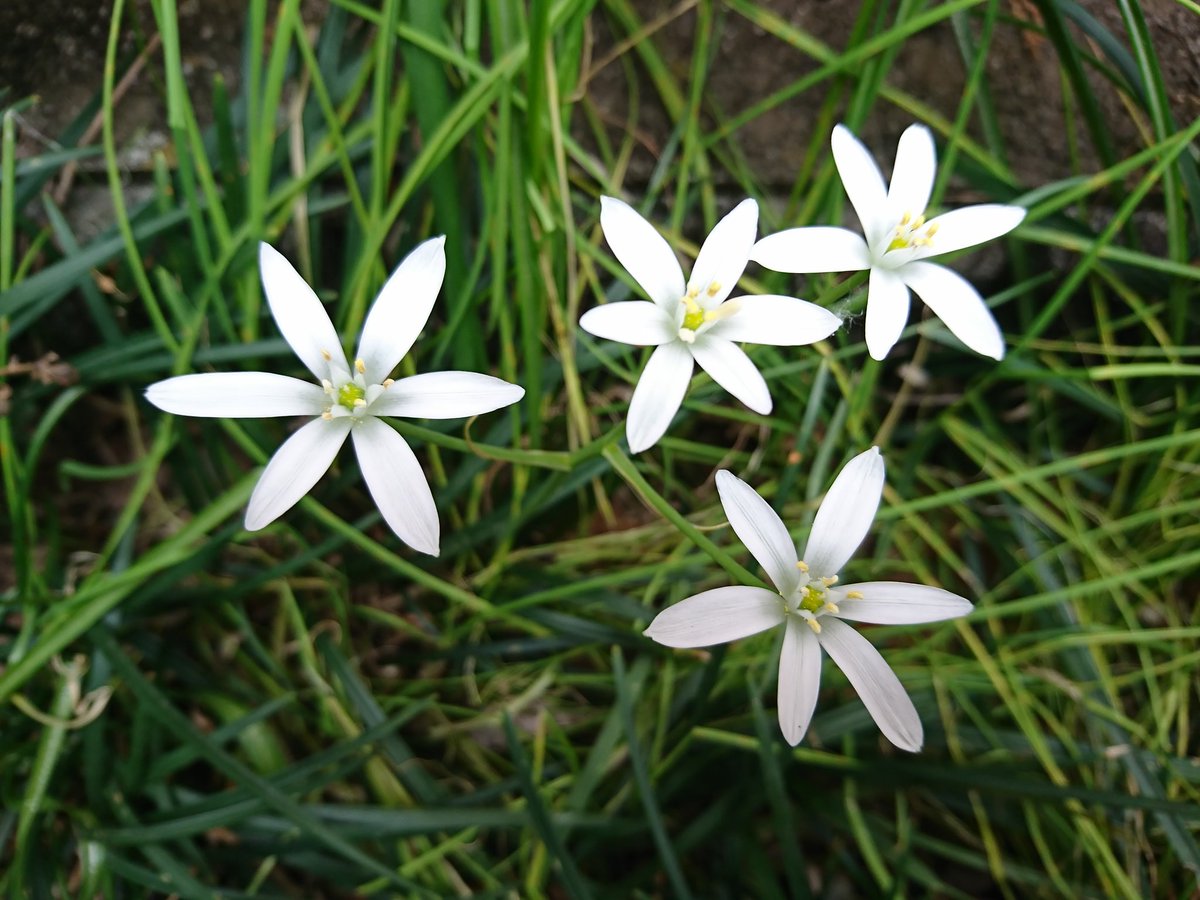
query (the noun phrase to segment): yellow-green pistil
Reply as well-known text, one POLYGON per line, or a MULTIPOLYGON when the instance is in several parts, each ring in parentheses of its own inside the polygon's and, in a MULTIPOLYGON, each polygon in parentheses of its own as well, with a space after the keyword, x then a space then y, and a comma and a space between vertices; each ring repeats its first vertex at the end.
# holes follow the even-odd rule
POLYGON ((353 410, 360 401, 365 403, 365 390, 354 382, 347 382, 338 389, 337 394, 337 400, 338 404, 348 409, 353 410))
MULTIPOLYGON (((702 290, 692 285, 680 301, 686 309, 678 334, 679 338, 688 344, 694 342, 697 332, 706 324, 714 322, 732 315, 738 311, 740 304, 735 300, 726 301, 713 309, 706 310, 696 301, 702 290)), ((721 285, 714 280, 703 290, 710 298, 714 297, 721 291, 721 285)))

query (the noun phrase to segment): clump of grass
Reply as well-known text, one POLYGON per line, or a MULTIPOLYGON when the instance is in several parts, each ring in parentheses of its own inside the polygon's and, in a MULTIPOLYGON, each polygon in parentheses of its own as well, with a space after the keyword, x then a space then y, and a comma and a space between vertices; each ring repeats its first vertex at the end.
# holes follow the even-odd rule
MULTIPOLYGON (((676 24, 643 20, 627 0, 541 4, 334 3, 316 30, 293 3, 250 2, 239 90, 212 84, 213 123, 197 120, 173 0, 155 0, 155 68, 171 143, 144 178, 152 199, 131 203, 114 128, 129 9, 116 2, 101 95, 101 157, 115 212, 111 228, 83 241, 48 188, 66 165, 97 154, 74 125, 54 148, 18 160, 16 139, 29 102, 8 96, 0 138, 0 462, 6 510, 0 725, 0 882, 15 895, 765 896, 1169 896, 1193 889, 1199 865, 1194 709, 1200 636, 1191 614, 1200 556, 1196 303, 1197 124, 1173 122, 1160 64, 1138 3, 1120 3, 1124 32, 1109 30, 1070 3, 1039 2, 1040 20, 1011 21, 1000 3, 865 4, 847 45, 837 51, 752 0, 680 5, 676 24), (941 191, 1028 206, 1028 220, 1009 240, 989 298, 1010 344, 999 366, 965 354, 933 319, 913 322, 890 362, 867 361, 858 321, 813 350, 754 349, 777 404, 770 417, 749 413, 699 377, 670 433, 654 451, 630 459, 619 437, 640 353, 578 332, 580 312, 633 290, 598 235, 599 195, 619 193, 657 213, 686 252, 727 207, 726 192, 769 200, 741 134, 800 94, 824 98, 802 166, 764 227, 841 221, 843 204, 826 147, 833 122, 860 125, 896 107, 934 127, 942 153, 941 191), (353 335, 388 270, 424 236, 445 232, 451 263, 433 321, 405 370, 486 370, 527 387, 523 404, 472 423, 395 424, 427 461, 445 532, 437 560, 407 552, 381 522, 347 456, 297 508, 260 534, 240 529, 257 470, 290 427, 285 420, 182 420, 159 414, 140 399, 146 384, 185 371, 299 368, 263 309, 254 253, 260 239, 280 244, 324 298, 342 334, 353 335), (886 500, 855 577, 939 583, 977 602, 970 618, 937 626, 873 629, 923 715, 927 746, 919 757, 891 752, 838 670, 826 666, 822 701, 806 742, 788 749, 773 723, 774 648, 766 636, 703 652, 667 652, 639 634, 656 610, 721 582, 753 563, 724 526, 711 477, 722 466, 749 476, 800 535, 841 461, 876 441, 889 458, 886 500), (1073 139, 1097 145, 1099 162, 1048 185, 1021 184, 1011 172, 988 62, 998 28, 1018 28, 1056 56, 1073 139), (745 19, 807 72, 742 110, 716 109, 706 92, 724 30, 745 19), (908 41, 948 23, 968 80, 952 119, 897 87, 893 67, 908 41), (601 108, 582 75, 595 34, 613 33, 604 74, 621 73, 621 107, 601 108), (1127 102, 1142 145, 1118 151, 1097 97, 1097 76, 1127 102), (638 109, 661 106, 670 131, 648 168, 638 109), (694 24, 687 71, 669 53, 680 21, 694 24), (1149 214, 1163 222, 1163 247, 1152 246, 1134 224, 1149 214)), ((749 272, 749 287, 861 302, 861 284, 749 272)))

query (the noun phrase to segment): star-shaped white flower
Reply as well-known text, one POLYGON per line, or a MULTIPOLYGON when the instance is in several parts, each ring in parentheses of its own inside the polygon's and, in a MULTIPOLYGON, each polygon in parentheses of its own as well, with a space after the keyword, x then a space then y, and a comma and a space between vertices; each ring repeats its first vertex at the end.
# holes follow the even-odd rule
POLYGON ((850 460, 838 475, 816 514, 802 562, 785 525, 771 507, 748 485, 724 469, 715 478, 722 504, 735 532, 765 571, 778 591, 746 586, 719 587, 686 599, 658 614, 644 634, 670 647, 699 647, 731 641, 781 625, 786 627, 778 673, 778 719, 785 739, 794 746, 804 737, 815 707, 820 682, 822 649, 830 655, 846 675, 884 735, 899 748, 915 752, 923 745, 923 732, 918 713, 895 674, 870 643, 842 620, 881 624, 926 623, 963 616, 973 608, 968 600, 942 589, 900 582, 869 582, 838 586, 838 573, 862 541, 874 517, 884 484, 884 461, 875 447, 850 460))
POLYGON ((936 174, 936 152, 929 128, 913 124, 901 135, 890 188, 867 150, 845 126, 836 126, 831 137, 834 158, 845 189, 862 225, 866 239, 851 231, 834 227, 802 227, 763 237, 753 248, 750 259, 776 271, 802 273, 870 270, 866 316, 866 343, 871 356, 881 361, 897 341, 908 319, 911 287, 968 348, 998 360, 1004 356, 1004 341, 994 318, 974 286, 951 269, 925 261, 934 256, 973 246, 1006 234, 1022 222, 1026 210, 1012 205, 985 204, 961 208, 926 220, 925 213, 936 174))
POLYGON ((244 526, 251 531, 263 528, 296 504, 325 472, 347 437, 351 435, 366 484, 386 522, 404 542, 423 553, 439 554, 440 530, 434 499, 419 462, 401 435, 376 417, 454 418, 474 416, 510 405, 522 398, 525 389, 488 375, 455 371, 421 374, 393 381, 389 375, 411 347, 430 314, 445 273, 444 237, 436 237, 416 247, 389 278, 368 313, 353 366, 347 360, 331 320, 314 292, 283 256, 265 242, 259 246, 261 275, 268 303, 281 333, 319 383, 263 372, 204 373, 174 377, 149 386, 146 399, 169 414, 211 417, 261 417, 313 415, 314 419, 288 438, 269 461, 249 500, 244 526))
POLYGON ((754 411, 766 415, 773 407, 766 381, 736 342, 791 346, 814 343, 832 334, 842 324, 839 317, 820 307, 794 297, 768 295, 729 297, 746 266, 757 232, 758 205, 748 198, 718 222, 702 246, 686 288, 681 267, 667 241, 640 215, 620 199, 602 196, 600 224, 613 253, 653 302, 635 301, 609 303, 585 312, 578 324, 594 336, 638 346, 656 346, 631 398, 626 435, 632 453, 650 448, 662 437, 682 402, 696 361, 716 382, 754 411))

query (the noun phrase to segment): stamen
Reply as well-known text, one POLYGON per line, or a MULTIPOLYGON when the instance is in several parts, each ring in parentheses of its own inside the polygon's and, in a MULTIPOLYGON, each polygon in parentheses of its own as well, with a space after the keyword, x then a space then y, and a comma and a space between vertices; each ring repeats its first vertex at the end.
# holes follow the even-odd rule
POLYGON ((912 219, 911 213, 907 211, 901 216, 900 222, 900 226, 907 226, 912 219))
POLYGON ((387 378, 382 382, 382 386, 386 389, 391 387, 395 382, 393 378, 387 378))
POLYGON ((333 385, 331 381, 327 379, 322 379, 321 383, 324 393, 331 396, 334 394, 334 389, 333 385))
POLYGON ((926 229, 926 236, 928 239, 932 239, 938 231, 940 226, 938 222, 931 222, 926 229))
POLYGON ((826 601, 822 609, 833 614, 839 613, 839 607, 831 601, 826 601))
POLYGON ((327 361, 332 361, 332 355, 328 350, 322 349, 320 352, 323 358, 327 361))
POLYGON ((815 617, 813 618, 806 618, 806 622, 815 634, 819 634, 823 628, 815 617))
POLYGON ((691 344, 695 342, 697 332, 685 326, 680 328, 677 335, 680 340, 686 343, 691 344))
POLYGON ((715 322, 729 317, 737 313, 741 307, 741 303, 737 299, 720 304, 717 308, 705 312, 704 319, 707 322, 715 322))
POLYGON ((849 599, 863 599, 864 596, 862 592, 854 590, 856 591, 847 591, 845 596, 849 599))
POLYGON ((327 421, 333 420, 333 415, 331 410, 327 409, 321 414, 321 418, 327 421))
POLYGON ((839 576, 836 575, 832 576, 825 576, 820 579, 823 584, 827 587, 834 585, 838 580, 839 576))
POLYGON ((357 372, 361 374, 365 373, 365 365, 364 361, 360 358, 355 360, 355 368, 357 372))
POLYGON ((721 285, 718 281, 713 281, 708 286, 707 293, 709 297, 714 297, 721 291, 721 285))
POLYGON ((367 404, 365 399, 361 398, 356 398, 353 403, 354 408, 359 409, 364 408, 367 404))
POLYGON ((809 566, 803 561, 797 561, 796 566, 801 572, 807 573, 809 570, 809 566))

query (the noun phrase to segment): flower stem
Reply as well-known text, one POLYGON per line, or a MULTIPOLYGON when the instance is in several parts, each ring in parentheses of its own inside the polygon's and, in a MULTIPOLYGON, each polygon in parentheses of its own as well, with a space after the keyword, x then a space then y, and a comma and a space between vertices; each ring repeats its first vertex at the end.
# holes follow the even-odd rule
POLYGON ((756 577, 715 544, 681 514, 663 497, 653 489, 622 450, 614 444, 605 448, 602 454, 612 467, 646 503, 657 511, 740 583, 755 586, 765 586, 761 579, 756 577))

